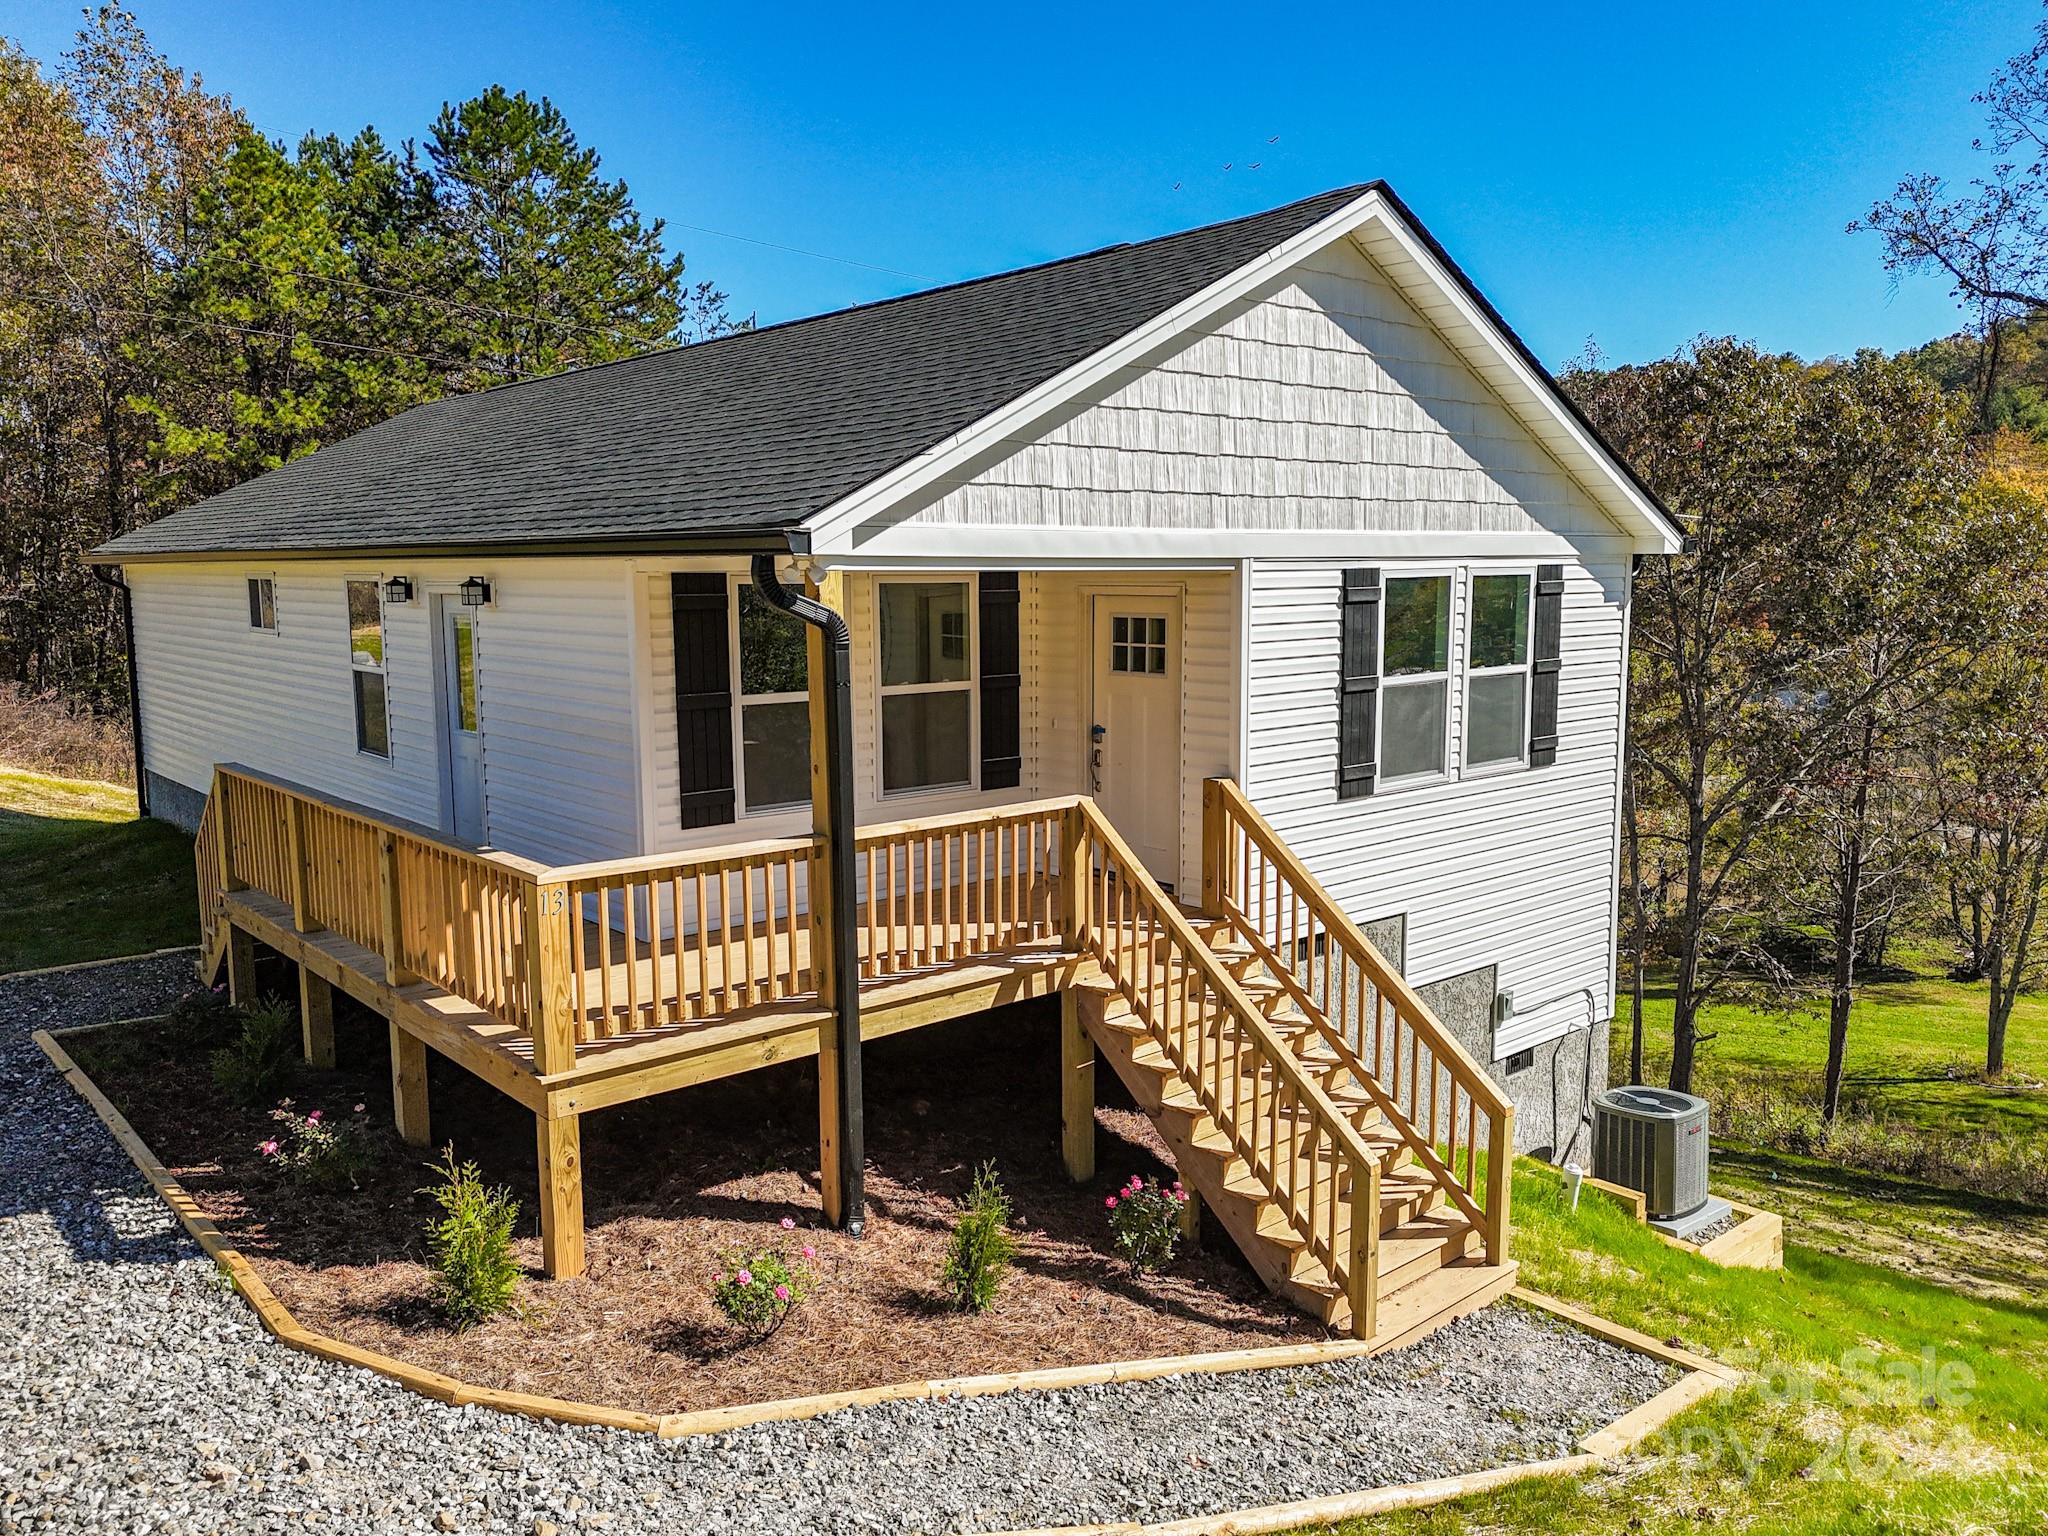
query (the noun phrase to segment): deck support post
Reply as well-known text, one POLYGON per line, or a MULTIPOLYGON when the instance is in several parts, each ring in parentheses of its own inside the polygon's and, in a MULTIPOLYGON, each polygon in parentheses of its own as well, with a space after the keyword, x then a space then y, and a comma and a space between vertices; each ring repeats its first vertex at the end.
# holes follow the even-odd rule
POLYGON ((1078 990, 1070 987, 1061 991, 1061 1016, 1062 1154, 1066 1173, 1075 1184, 1091 1181, 1096 1169, 1095 1148, 1096 1058, 1093 1043, 1081 1021, 1078 990))
POLYGON ((843 577, 838 574, 807 575, 804 594, 782 584, 773 555, 759 554, 752 563, 753 586, 768 602, 806 623, 813 823, 817 841, 809 868, 808 900, 812 925, 812 967, 821 1001, 833 1010, 833 1020, 821 1027, 819 1045, 820 1183, 826 1221, 858 1236, 864 1226, 864 1115, 855 883, 850 634, 844 617, 843 577))
POLYGON ((1485 1249, 1486 1262, 1490 1265, 1506 1264, 1507 1258, 1514 1137, 1515 1109, 1510 1103, 1500 1116, 1500 1145, 1489 1144, 1487 1148, 1487 1187, 1485 1249))
POLYGON ((302 1031, 302 1054, 307 1063, 321 1069, 332 1070, 336 1064, 336 1055, 333 1014, 333 986, 318 975, 302 960, 299 967, 299 994, 302 1031))
POLYGON ((554 1115, 543 1112, 536 1115, 541 1232, 544 1270, 549 1279, 573 1278, 584 1272, 584 1219, 580 1145, 580 1117, 576 1112, 554 1115))
POLYGON ((227 952, 229 993, 231 1002, 238 1006, 251 1006, 257 1001, 257 986, 255 964, 255 940, 248 931, 230 922, 228 933, 227 952))
POLYGON ((1186 1198, 1181 1206, 1178 1222, 1178 1228, 1181 1240, 1191 1247, 1199 1247, 1201 1238, 1202 1218, 1202 1202, 1198 1192, 1182 1184, 1186 1198))
POLYGON ((426 1046, 421 1040, 403 1029, 394 1019, 389 1025, 394 1120, 401 1139, 409 1145, 424 1146, 430 1143, 430 1125, 428 1108, 426 1046))

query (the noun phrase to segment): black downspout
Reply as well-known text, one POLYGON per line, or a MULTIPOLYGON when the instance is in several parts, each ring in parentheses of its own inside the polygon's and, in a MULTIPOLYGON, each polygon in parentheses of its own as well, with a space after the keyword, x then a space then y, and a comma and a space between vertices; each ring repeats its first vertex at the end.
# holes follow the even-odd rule
POLYGON ((755 589, 771 604, 821 631, 824 644, 825 742, 827 781, 827 826, 833 942, 832 969, 838 1063, 837 1106, 842 1139, 838 1163, 840 1207, 846 1231, 859 1236, 864 1224, 864 1137, 856 899, 849 628, 840 614, 779 581, 772 553, 753 556, 752 573, 755 589))
POLYGON ((126 653, 130 727, 139 817, 148 818, 150 812, 140 708, 138 662, 136 653, 132 598, 132 590, 123 579, 102 566, 92 565, 88 567, 96 581, 120 593, 126 653))

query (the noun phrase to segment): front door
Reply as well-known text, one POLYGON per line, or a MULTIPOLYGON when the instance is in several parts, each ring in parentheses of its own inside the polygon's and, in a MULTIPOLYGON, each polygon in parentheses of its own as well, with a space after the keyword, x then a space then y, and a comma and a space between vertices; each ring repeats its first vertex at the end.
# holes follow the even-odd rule
POLYGON ((452 832, 460 840, 481 844, 484 834, 481 740, 477 706, 477 655, 475 614, 449 593, 435 596, 439 624, 443 706, 440 712, 443 748, 450 791, 452 832))
POLYGON ((1089 786, 1108 818, 1155 877, 1172 888, 1180 879, 1181 760, 1180 603, 1177 596, 1103 593, 1094 597, 1094 710, 1089 743, 1089 786))

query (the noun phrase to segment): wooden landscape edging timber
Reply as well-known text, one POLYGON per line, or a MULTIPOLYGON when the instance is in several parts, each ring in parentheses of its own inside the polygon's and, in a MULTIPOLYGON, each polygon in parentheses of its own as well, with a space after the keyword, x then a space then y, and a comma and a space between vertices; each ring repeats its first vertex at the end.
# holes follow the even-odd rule
MULTIPOLYGON (((669 1438, 726 1431, 766 1422, 798 1420, 880 1402, 975 1396, 1314 1364, 1384 1352, 1394 1341, 1345 1339, 1202 1354, 907 1382, 848 1391, 685 1412, 659 1414, 483 1387, 312 1331, 299 1324, 258 1273, 183 1188, 57 1038, 107 1028, 91 1024, 57 1031, 37 1030, 31 1036, 65 1080, 89 1104, 141 1173, 279 1342, 309 1355, 374 1371, 430 1399, 567 1423, 629 1430, 669 1438)), ((1632 1448, 1683 1410, 1741 1378, 1730 1368, 1526 1288, 1516 1287, 1511 1296, 1618 1345, 1684 1368, 1688 1374, 1638 1408, 1584 1438, 1571 1456, 1458 1476, 1151 1525, 1125 1524, 1048 1528, 1006 1536, 1247 1536, 1441 1502, 1528 1478, 1565 1476, 1592 1469, 1632 1448)))
POLYGON ((196 943, 163 947, 158 949, 131 954, 0 973, 0 983, 39 978, 126 963, 151 960, 163 957, 196 952, 199 947, 196 943))
MULTIPOLYGON (((1741 1201, 1727 1199, 1729 1206, 1743 1218, 1736 1226, 1702 1245, 1656 1230, 1656 1235, 1667 1245, 1725 1267, 1783 1269, 1783 1218, 1741 1201)), ((1583 1188, 1618 1203, 1639 1222, 1647 1222, 1647 1200, 1639 1190, 1586 1175, 1583 1188)))

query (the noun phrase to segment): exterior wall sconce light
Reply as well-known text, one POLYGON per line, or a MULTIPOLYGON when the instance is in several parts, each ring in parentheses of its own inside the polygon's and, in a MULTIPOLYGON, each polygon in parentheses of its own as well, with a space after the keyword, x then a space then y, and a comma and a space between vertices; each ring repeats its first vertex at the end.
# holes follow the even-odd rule
POLYGON ((386 604, 404 604, 412 601, 414 594, 414 584, 408 576, 394 576, 385 582, 383 590, 386 604))
POLYGON ((460 586, 460 596, 462 605, 473 608, 489 605, 493 597, 492 584, 482 577, 473 576, 464 580, 460 586))

